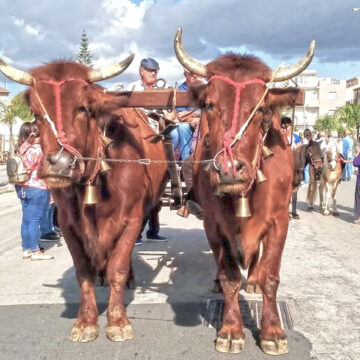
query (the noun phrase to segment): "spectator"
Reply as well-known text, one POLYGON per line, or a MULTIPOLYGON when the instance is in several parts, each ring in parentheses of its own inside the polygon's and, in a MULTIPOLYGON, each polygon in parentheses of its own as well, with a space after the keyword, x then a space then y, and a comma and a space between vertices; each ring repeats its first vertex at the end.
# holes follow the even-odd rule
POLYGON ((48 204, 44 213, 44 215, 40 223, 40 233, 41 231, 40 241, 47 242, 56 241, 56 242, 60 240, 61 238, 60 234, 56 230, 54 224, 55 209, 55 205, 50 193, 49 199, 50 197, 50 200, 48 204))
POLYGON ((355 197, 354 212, 355 218, 354 223, 356 224, 360 224, 360 148, 359 143, 356 147, 356 155, 353 161, 353 165, 358 168, 357 169, 357 177, 355 191, 355 197))
MULTIPOLYGON (((351 136, 351 133, 348 129, 345 133, 345 137, 342 139, 343 145, 343 155, 346 161, 347 160, 352 160, 354 156, 353 155, 353 150, 354 142, 351 136)), ((347 162, 343 171, 343 180, 346 181, 350 181, 351 177, 353 173, 353 166, 352 162, 347 162)))
POLYGON ((40 260, 48 260, 53 259, 53 256, 46 254, 39 249, 40 225, 40 221, 44 214, 46 207, 49 202, 49 192, 44 181, 36 176, 42 156, 42 151, 39 142, 39 131, 35 123, 25 123, 20 127, 19 140, 19 154, 23 157, 25 166, 30 174, 30 179, 20 185, 16 185, 16 193, 21 202, 23 215, 22 220, 21 231, 23 254, 23 259, 40 260))
POLYGON ((325 153, 327 146, 327 135, 325 131, 321 130, 318 134, 318 138, 316 140, 320 145, 320 147, 323 155, 325 153))
POLYGON ((299 146, 300 146, 300 139, 298 135, 294 132, 293 133, 292 124, 292 120, 288 117, 282 117, 281 120, 281 131, 291 145, 291 148, 294 149, 299 146))
MULTIPOLYGON (((311 130, 307 128, 307 129, 304 130, 304 137, 302 142, 303 146, 305 144, 309 144, 312 139, 312 134, 311 130)), ((309 164, 307 164, 304 169, 303 174, 304 182, 304 186, 307 187, 309 183, 309 164)))

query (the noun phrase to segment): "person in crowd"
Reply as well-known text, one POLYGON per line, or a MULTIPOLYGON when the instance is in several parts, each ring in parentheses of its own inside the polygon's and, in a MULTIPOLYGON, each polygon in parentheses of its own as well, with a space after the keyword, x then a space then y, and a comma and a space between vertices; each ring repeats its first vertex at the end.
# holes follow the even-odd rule
POLYGON ((328 139, 327 140, 327 135, 326 131, 322 130, 318 133, 318 138, 316 140, 320 145, 321 150, 324 155, 327 145, 328 139))
POLYGON ((294 149, 299 146, 300 146, 300 139, 298 135, 294 131, 293 133, 292 124, 292 120, 288 117, 285 116, 281 118, 281 131, 284 137, 286 137, 292 149, 294 149))
POLYGON ((35 123, 25 123, 20 127, 19 138, 19 154, 23 157, 25 166, 30 175, 30 179, 20 185, 15 186, 17 195, 21 202, 23 217, 22 215, 21 233, 23 253, 23 259, 40 260, 50 260, 54 257, 41 251, 39 246, 40 230, 40 222, 43 216, 49 201, 49 192, 45 182, 37 177, 38 168, 43 154, 41 148, 39 141, 39 131, 35 123))
MULTIPOLYGON (((353 139, 351 135, 351 131, 347 130, 346 132, 345 130, 345 136, 342 140, 343 144, 343 155, 345 160, 352 160, 354 156, 353 151, 354 143, 353 139)), ((347 162, 343 171, 343 181, 350 181, 351 177, 353 173, 353 166, 352 161, 348 162, 347 162)))
POLYGON ((55 241, 56 242, 60 240, 61 236, 59 232, 55 229, 54 221, 55 217, 55 204, 50 193, 49 199, 50 199, 49 203, 46 208, 43 218, 41 219, 40 226, 40 230, 41 234, 40 237, 40 241, 45 242, 51 242, 55 241))
MULTIPOLYGON (((311 130, 307 128, 306 130, 305 128, 303 135, 303 139, 302 144, 309 144, 312 139, 312 134, 311 130)), ((303 171, 304 185, 306 187, 308 186, 309 182, 309 177, 310 179, 309 172, 309 164, 307 164, 304 169, 303 171)))
POLYGON ((357 176, 355 190, 355 195, 354 214, 355 218, 354 223, 356 224, 360 224, 360 144, 358 143, 355 149, 356 149, 355 156, 353 160, 353 163, 354 167, 357 167, 357 176))

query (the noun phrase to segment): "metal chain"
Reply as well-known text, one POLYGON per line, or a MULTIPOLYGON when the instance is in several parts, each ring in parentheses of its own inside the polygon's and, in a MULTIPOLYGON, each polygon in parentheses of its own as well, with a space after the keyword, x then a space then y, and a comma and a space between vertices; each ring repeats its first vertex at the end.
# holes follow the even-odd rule
MULTIPOLYGON (((76 157, 77 160, 86 161, 103 161, 117 163, 133 163, 145 165, 156 164, 167 164, 171 163, 180 164, 184 162, 183 160, 178 161, 176 160, 154 160, 147 158, 139 159, 135 160, 127 159, 111 159, 107 158, 91 157, 76 157)), ((214 159, 211 159, 207 160, 186 160, 186 162, 194 164, 197 163, 202 164, 213 163, 214 159)))

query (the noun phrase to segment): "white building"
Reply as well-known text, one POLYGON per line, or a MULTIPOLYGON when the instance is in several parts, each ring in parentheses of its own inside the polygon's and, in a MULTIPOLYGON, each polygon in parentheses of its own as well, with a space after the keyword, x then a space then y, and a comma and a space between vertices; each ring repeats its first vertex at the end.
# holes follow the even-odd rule
MULTIPOLYGON (((304 90, 304 106, 295 106, 294 125, 300 132, 307 128, 313 129, 314 126, 317 119, 327 114, 332 115, 335 111, 338 108, 345 105, 346 101, 346 80, 337 80, 327 77, 318 77, 316 70, 306 70, 294 78, 293 81, 299 87, 304 90)), ((293 87, 292 80, 284 84, 285 85, 293 87)), ((289 109, 286 112, 288 116, 291 116, 293 110, 289 109)))

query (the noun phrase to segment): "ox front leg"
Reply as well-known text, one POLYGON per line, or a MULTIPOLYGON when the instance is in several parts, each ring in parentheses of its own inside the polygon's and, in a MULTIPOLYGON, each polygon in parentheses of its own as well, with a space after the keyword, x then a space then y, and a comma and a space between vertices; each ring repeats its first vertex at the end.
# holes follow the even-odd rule
MULTIPOLYGON (((239 353, 242 351, 245 345, 245 336, 243 330, 243 323, 239 305, 238 294, 241 288, 241 276, 239 268, 231 255, 227 254, 223 257, 219 273, 219 279, 224 296, 224 309, 221 328, 217 331, 216 350, 220 352, 239 353)), ((223 251, 224 255, 227 251, 223 251)))
POLYGON ((281 257, 287 233, 288 221, 287 214, 284 212, 278 219, 274 226, 270 229, 267 236, 263 241, 263 254, 260 262, 258 278, 263 295, 263 311, 261 325, 261 340, 260 345, 263 352, 272 355, 278 355, 285 354, 289 351, 287 337, 281 326, 280 319, 277 310, 276 296, 279 283, 279 278, 281 257))
POLYGON ((112 341, 118 342, 132 339, 134 335, 132 327, 126 313, 126 309, 124 303, 124 291, 129 278, 131 262, 131 255, 136 240, 140 232, 141 226, 136 218, 135 220, 129 222, 120 237, 109 259, 107 266, 107 277, 110 289, 110 295, 107 313, 107 319, 106 336, 112 341))
POLYGON ((70 340, 76 342, 89 342, 95 340, 97 337, 99 332, 98 319, 98 312, 95 295, 95 286, 96 272, 85 254, 80 241, 76 240, 74 234, 70 234, 62 228, 64 236, 73 259, 80 288, 81 299, 80 306, 76 320, 71 331, 70 340))

